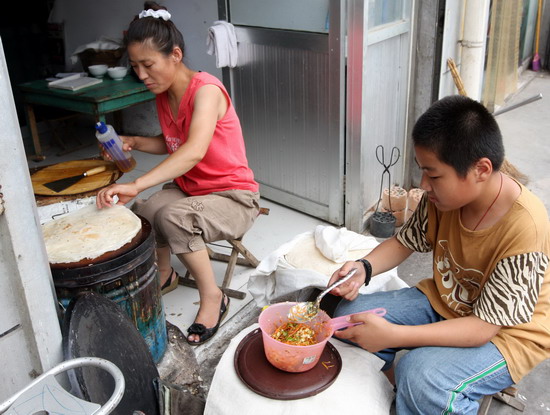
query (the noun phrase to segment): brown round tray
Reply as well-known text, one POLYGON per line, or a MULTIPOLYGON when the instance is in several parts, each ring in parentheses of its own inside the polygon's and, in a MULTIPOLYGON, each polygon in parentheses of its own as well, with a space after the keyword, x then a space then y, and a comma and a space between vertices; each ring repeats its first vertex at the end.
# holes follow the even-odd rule
POLYGON ((109 251, 97 257, 90 259, 86 258, 76 262, 66 263, 60 263, 50 264, 50 269, 60 269, 77 268, 84 267, 89 265, 96 264, 106 261, 124 254, 132 249, 140 243, 142 238, 143 226, 142 222, 142 228, 138 232, 132 239, 132 240, 116 250, 109 251))
POLYGON ((327 389, 336 379, 342 369, 342 362, 339 352, 331 343, 327 342, 318 364, 308 371, 300 373, 292 373, 283 371, 271 365, 265 356, 261 331, 258 327, 242 339, 236 350, 234 358, 234 364, 238 376, 250 389, 258 394, 269 398, 281 400, 294 400, 313 396, 327 389))

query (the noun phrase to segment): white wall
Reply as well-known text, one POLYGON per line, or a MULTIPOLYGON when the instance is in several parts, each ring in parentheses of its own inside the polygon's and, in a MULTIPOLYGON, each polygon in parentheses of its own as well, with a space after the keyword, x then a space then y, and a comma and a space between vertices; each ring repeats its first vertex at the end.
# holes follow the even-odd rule
MULTIPOLYGON (((48 21, 58 23, 65 22, 65 43, 67 71, 78 71, 82 70, 80 62, 75 65, 71 65, 71 56, 78 47, 98 40, 102 37, 122 41, 123 33, 133 19, 143 8, 144 1, 138 0, 57 0, 48 21)), ((206 53, 206 40, 209 28, 218 17, 218 11, 217 0, 160 0, 156 3, 166 6, 172 17, 171 19, 182 33, 185 41, 186 48, 184 61, 191 69, 204 71, 222 79, 222 70, 215 67, 215 56, 211 56, 206 53)), ((132 107, 123 111, 123 133, 149 136, 160 134, 160 129, 156 115, 156 109, 154 101, 132 107)))
MULTIPOLYGON (((97 40, 102 36, 121 40, 123 32, 132 20, 143 8, 143 1, 137 0, 56 0, 54 9, 50 17, 50 22, 65 22, 65 43, 67 62, 70 63, 70 57, 77 47, 97 40)), ((215 57, 206 54, 206 41, 208 29, 218 17, 217 0, 168 0, 157 2, 167 7, 172 16, 172 20, 183 34, 187 49, 185 62, 191 69, 206 71, 222 79, 221 69, 215 67, 215 57)))

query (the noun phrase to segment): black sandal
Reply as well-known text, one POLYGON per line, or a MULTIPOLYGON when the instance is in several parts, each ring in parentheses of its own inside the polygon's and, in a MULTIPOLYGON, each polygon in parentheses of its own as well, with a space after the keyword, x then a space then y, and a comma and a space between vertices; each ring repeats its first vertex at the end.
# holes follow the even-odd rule
POLYGON ((170 276, 166 281, 161 287, 161 295, 164 295, 174 290, 178 287, 179 278, 180 278, 178 273, 172 268, 171 267, 171 271, 170 276))
POLYGON ((230 300, 224 292, 222 298, 220 308, 220 312, 217 324, 211 328, 206 328, 203 324, 197 323, 193 323, 187 330, 189 335, 195 334, 199 335, 199 341, 191 341, 187 336, 186 339, 188 344, 193 345, 200 345, 204 343, 210 339, 215 335, 219 328, 221 322, 227 314, 229 307, 230 300), (225 299, 227 299, 227 304, 225 303, 225 299))

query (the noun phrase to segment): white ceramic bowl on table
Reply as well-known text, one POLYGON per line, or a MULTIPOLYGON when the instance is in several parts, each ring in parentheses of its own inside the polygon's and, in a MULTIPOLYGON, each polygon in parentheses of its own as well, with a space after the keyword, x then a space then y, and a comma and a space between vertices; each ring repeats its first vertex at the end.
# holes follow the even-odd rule
POLYGON ((99 64, 97 65, 92 65, 88 67, 88 70, 90 74, 97 78, 102 78, 104 75, 108 70, 108 66, 104 64, 99 64))
POLYGON ((128 68, 119 66, 115 67, 109 67, 107 71, 110 77, 115 80, 119 80, 123 79, 126 75, 128 71, 128 68))

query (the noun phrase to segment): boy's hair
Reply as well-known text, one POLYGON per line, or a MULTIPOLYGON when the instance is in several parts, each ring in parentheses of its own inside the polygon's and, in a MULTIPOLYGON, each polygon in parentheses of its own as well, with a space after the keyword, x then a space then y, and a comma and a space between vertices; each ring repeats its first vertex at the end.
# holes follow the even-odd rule
POLYGON ((434 103, 417 121, 412 132, 412 138, 415 146, 423 147, 434 152, 441 161, 453 167, 456 171, 459 177, 465 177, 472 166, 479 160, 484 157, 488 158, 492 163, 494 171, 499 171, 504 159, 504 149, 501 132, 495 119, 483 105, 470 98, 458 95, 446 97, 434 103))
MULTIPOLYGON (((161 18, 148 17, 140 18, 136 16, 130 25, 124 36, 124 43, 125 47, 134 42, 140 43, 149 42, 158 51, 166 56, 171 54, 175 46, 178 46, 185 55, 185 46, 183 36, 170 19, 166 21, 161 18)), ((145 10, 151 9, 156 11, 161 10, 167 10, 166 7, 158 5, 155 1, 146 1, 144 5, 145 10)))

